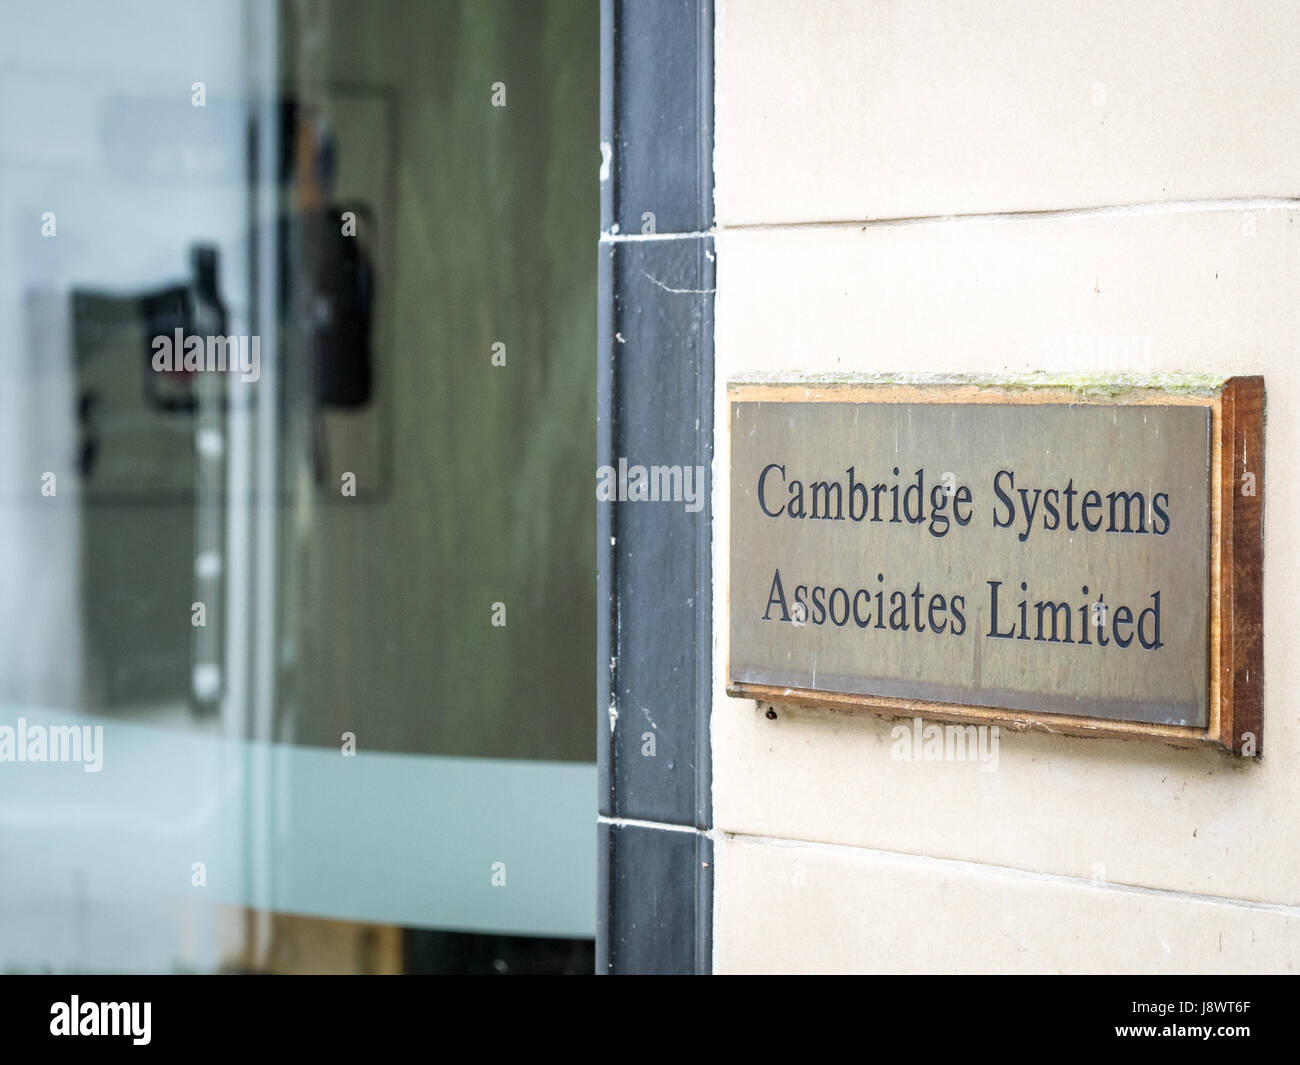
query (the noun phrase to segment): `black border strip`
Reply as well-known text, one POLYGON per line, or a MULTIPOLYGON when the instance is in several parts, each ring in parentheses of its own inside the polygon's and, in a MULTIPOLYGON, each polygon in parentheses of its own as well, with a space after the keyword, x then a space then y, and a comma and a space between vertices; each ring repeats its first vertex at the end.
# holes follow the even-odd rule
POLYGON ((598 467, 667 465, 703 471, 693 511, 681 502, 598 502, 598 857, 596 970, 603 973, 706 973, 711 971, 713 886, 710 721, 712 694, 712 478, 714 387, 713 335, 715 258, 713 237, 713 0, 601 1, 601 237, 598 260, 598 467))

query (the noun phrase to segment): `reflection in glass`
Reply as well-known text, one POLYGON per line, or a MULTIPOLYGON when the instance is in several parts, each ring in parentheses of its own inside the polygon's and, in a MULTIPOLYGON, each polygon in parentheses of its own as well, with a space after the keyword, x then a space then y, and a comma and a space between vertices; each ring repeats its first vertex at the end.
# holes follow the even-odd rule
POLYGON ((0 970, 589 971, 594 918, 594 362, 598 12, 593 2, 178 4, 149 0, 125 12, 71 1, 10 6, 0 21, 0 380, 0 626, 0 729, 103 725, 103 770, 46 761, 0 761, 0 970), (493 83, 506 85, 506 107, 493 107, 493 83))

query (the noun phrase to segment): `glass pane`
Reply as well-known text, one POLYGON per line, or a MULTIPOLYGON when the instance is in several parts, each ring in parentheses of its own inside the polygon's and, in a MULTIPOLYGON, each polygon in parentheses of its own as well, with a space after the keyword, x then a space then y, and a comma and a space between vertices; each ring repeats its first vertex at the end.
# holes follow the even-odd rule
POLYGON ((5 587, 0 675, 0 970, 591 971, 594 924, 594 372, 599 18, 595 2, 179 4, 157 0, 119 10, 88 2, 21 3, 0 12, 0 338, 0 583, 5 587))

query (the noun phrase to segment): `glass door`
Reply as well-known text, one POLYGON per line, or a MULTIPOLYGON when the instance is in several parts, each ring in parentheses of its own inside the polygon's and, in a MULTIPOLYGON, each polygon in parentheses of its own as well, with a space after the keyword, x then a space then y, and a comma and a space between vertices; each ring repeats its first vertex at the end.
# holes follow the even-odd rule
POLYGON ((124 10, 67 1, 9 5, 0 15, 0 586, 4 587, 0 680, 0 971, 591 971, 594 928, 595 364, 599 11, 595 2, 252 3, 145 2, 124 10))

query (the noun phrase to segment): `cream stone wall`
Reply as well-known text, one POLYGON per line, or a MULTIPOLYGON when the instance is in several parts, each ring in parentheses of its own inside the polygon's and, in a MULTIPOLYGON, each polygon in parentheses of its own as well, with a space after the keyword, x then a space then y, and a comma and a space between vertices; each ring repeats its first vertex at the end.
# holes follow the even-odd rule
POLYGON ((718 0, 716 96, 717 244, 713 766, 716 837, 715 971, 1295 971, 1300 961, 1300 613, 1300 500, 1287 488, 1300 419, 1300 6, 1286 3, 1013 3, 718 0), (996 772, 967 763, 907 763, 890 758, 892 723, 866 715, 762 705, 726 696, 729 497, 726 382, 741 372, 1179 371, 1265 375, 1267 394, 1265 501, 1265 757, 1258 762, 1137 742, 1001 732, 996 772))

